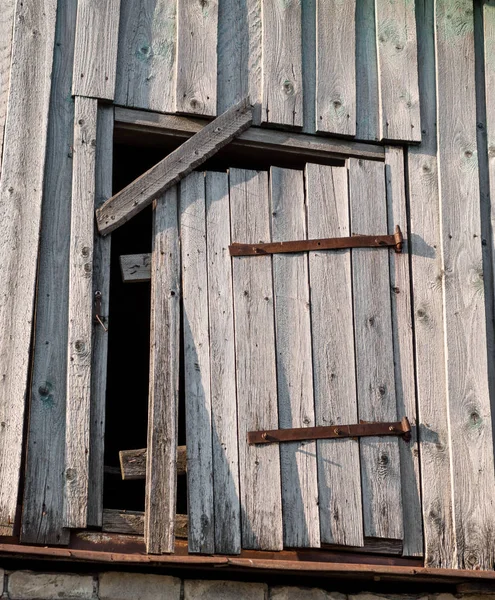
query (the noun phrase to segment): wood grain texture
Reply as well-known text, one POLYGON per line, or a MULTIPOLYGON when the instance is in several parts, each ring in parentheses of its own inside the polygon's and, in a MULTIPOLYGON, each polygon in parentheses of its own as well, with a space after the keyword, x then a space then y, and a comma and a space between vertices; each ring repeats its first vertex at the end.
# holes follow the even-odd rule
MULTIPOLYGON (((277 255, 272 258, 275 316, 279 425, 280 429, 315 426, 315 415, 313 389, 309 280, 307 253, 299 254, 277 255)), ((320 547, 320 529, 318 503, 318 485, 315 441, 289 443, 280 445, 284 547, 320 547)), ((272 241, 285 241, 307 238, 305 201, 303 172, 272 167, 270 171, 271 223, 272 241)))
POLYGON ((375 140, 379 138, 379 122, 378 75, 376 34, 375 13, 375 0, 359 0, 356 4, 356 112, 357 119, 356 128, 356 135, 358 139, 369 140, 375 140))
POLYGON ((132 282, 132 283, 149 281, 151 276, 151 255, 147 253, 142 254, 126 255, 120 256, 120 264, 123 282, 127 283, 132 282))
POLYGON ((0 535, 12 535, 17 503, 19 475, 23 438, 24 408, 27 386, 29 354, 31 339, 45 158, 56 16, 56 1, 19 0, 16 5, 9 96, 4 136, 9 152, 4 154, 0 184, 0 310, 0 422, 4 423, 0 430, 0 535))
POLYGON ((382 139, 413 141, 421 141, 416 29, 415 4, 409 0, 375 0, 379 92, 380 128, 382 139))
POLYGON ((127 106, 164 112, 175 112, 176 29, 176 3, 168 0, 125 0, 121 5, 116 74, 115 103, 127 106))
POLYGON ((178 436, 177 426, 178 418, 180 348, 180 259, 178 213, 178 189, 174 187, 155 203, 153 214, 150 355, 150 380, 149 395, 145 509, 145 539, 148 552, 155 555, 174 551, 174 524, 176 509, 176 452, 178 436))
MULTIPOLYGON (((309 252, 309 266, 311 293, 311 312, 314 386, 316 417, 316 426, 358 423, 358 416, 355 369, 351 265, 351 250, 309 252)), ((363 546, 363 526, 359 442, 355 440, 319 440, 317 446, 320 524, 322 543, 356 546, 363 546)), ((308 238, 346 236, 350 235, 348 181, 347 168, 307 164, 306 169, 306 197, 308 217, 308 238)))
POLYGON ((180 224, 182 267, 184 358, 184 382, 188 478, 187 485, 189 525, 189 552, 213 553, 215 548, 211 404, 210 379, 210 357, 208 319, 208 291, 206 246, 205 185, 205 173, 195 171, 180 183, 180 224))
POLYGON ((301 5, 301 15, 302 23, 301 27, 302 39, 302 75, 303 97, 303 132, 311 134, 315 133, 316 110, 316 4, 317 0, 305 0, 301 5))
POLYGON ((241 524, 239 478, 239 466, 237 424, 237 401, 235 379, 235 356, 231 259, 228 248, 230 243, 230 205, 228 173, 207 172, 206 177, 206 210, 209 329, 213 462, 214 497, 215 552, 222 554, 239 554, 241 550, 241 524))
POLYGON ((356 4, 355 0, 318 0, 316 17, 317 33, 316 61, 317 65, 316 80, 316 131, 344 135, 356 135, 356 88, 355 51, 356 47, 355 36, 355 20, 356 4))
MULTIPOLYGON (((146 479, 147 448, 143 449, 133 450, 124 450, 119 452, 120 467, 121 475, 123 480, 127 480, 146 479)), ((186 446, 177 446, 177 463, 176 465, 177 475, 182 475, 186 473, 187 469, 187 465, 186 446)))
POLYGON ((0 3, 0 175, 1 173, 5 123, 7 109, 10 75, 12 47, 15 0, 1 0, 0 3))
MULTIPOLYGON (((124 511, 112 509, 105 509, 103 512, 103 519, 102 532, 126 534, 143 536, 144 530, 145 513, 138 511, 124 511)), ((175 514, 175 538, 182 539, 187 539, 188 535, 188 519, 187 515, 179 514, 175 514)))
MULTIPOLYGON (((353 249, 352 254, 352 266, 357 385, 359 418, 368 421, 395 421, 397 417, 391 313, 389 261, 387 253, 379 249, 353 249)), ((403 527, 400 472, 399 443, 397 439, 371 437, 360 440, 361 470, 363 496, 364 530, 366 536, 402 539, 403 527)), ((351 158, 349 165, 351 233, 370 234, 387 229, 387 214, 384 165, 351 158)))
POLYGON ((54 53, 51 98, 48 121, 48 134, 41 220, 43 224, 40 241, 37 282, 36 323, 33 354, 23 505, 20 539, 22 543, 50 545, 68 544, 70 531, 63 529, 65 420, 66 406, 68 296, 68 275, 70 215, 70 204, 72 185, 72 152, 74 129, 74 102, 71 98, 72 72, 77 1, 73 0, 58 7, 54 53))
MULTIPOLYGON (((271 257, 258 257, 255 262, 251 257, 236 257, 232 258, 236 357, 236 378, 238 405, 238 427, 242 530, 242 548, 281 550, 283 546, 280 458, 278 445, 250 446, 246 443, 246 433, 251 430, 278 428, 276 364, 271 257)), ((251 243, 270 240, 268 173, 233 168, 230 172, 231 234, 232 241, 251 243)))
POLYGON ((65 468, 64 526, 70 528, 85 528, 87 524, 89 471, 91 388, 93 309, 93 269, 94 229, 92 213, 95 205, 96 187, 97 100, 77 97, 75 103, 74 128, 74 145, 69 256, 69 282, 67 360, 67 386, 65 468))
POLYGON ((183 178, 252 124, 252 112, 248 100, 244 99, 204 127, 204 128, 157 164, 107 201, 97 212, 97 224, 100 231, 104 236, 128 220, 147 206, 157 197, 183 178))
POLYGON ((447 348, 447 391, 453 484, 454 520, 456 531, 457 553, 456 561, 459 568, 492 569, 495 560, 494 521, 495 483, 491 410, 488 386, 484 289, 482 263, 479 175, 477 154, 473 22, 473 3, 465 0, 453 4, 444 0, 437 0, 435 7, 437 102, 442 109, 438 115, 438 150, 442 235, 445 341, 447 348))
POLYGON ((76 96, 86 96, 110 101, 114 99, 119 28, 120 8, 120 0, 107 0, 103 3, 99 0, 80 0, 78 4, 72 93, 76 96))
POLYGON ((217 40, 218 18, 218 0, 178 0, 177 7, 177 68, 176 91, 176 111, 181 112, 215 116, 217 103, 217 40))
POLYGON ((301 2, 297 0, 262 0, 262 44, 263 48, 262 57, 262 122, 283 125, 288 125, 301 127, 303 123, 302 72, 302 35, 301 2))

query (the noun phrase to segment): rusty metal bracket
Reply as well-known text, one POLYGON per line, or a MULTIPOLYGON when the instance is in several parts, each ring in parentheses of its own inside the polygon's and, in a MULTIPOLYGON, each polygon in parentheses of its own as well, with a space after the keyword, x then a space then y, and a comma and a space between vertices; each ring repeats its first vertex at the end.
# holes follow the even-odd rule
POLYGON ((101 314, 102 310, 102 295, 101 291, 97 290, 94 294, 94 323, 100 325, 106 333, 108 329, 104 322, 103 318, 101 314))
POLYGON ((353 235, 349 237, 333 238, 279 242, 252 244, 233 243, 229 246, 230 256, 260 256, 272 254, 302 252, 320 250, 331 250, 357 248, 370 248, 377 247, 384 248, 393 247, 397 253, 402 252, 403 238, 399 225, 396 225, 394 235, 379 235, 375 236, 367 235, 353 235))
POLYGON ((302 428, 270 430, 247 432, 247 438, 248 444, 261 444, 287 442, 326 439, 336 439, 383 436, 401 436, 406 441, 410 441, 411 433, 411 427, 408 418, 404 417, 401 421, 384 423, 360 422, 359 424, 323 426, 302 428))

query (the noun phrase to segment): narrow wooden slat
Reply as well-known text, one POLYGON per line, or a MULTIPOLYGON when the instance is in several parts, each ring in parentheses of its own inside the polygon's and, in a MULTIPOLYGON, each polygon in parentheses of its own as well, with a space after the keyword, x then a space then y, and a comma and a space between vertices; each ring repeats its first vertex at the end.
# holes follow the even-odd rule
POLYGON ((183 313, 185 402, 188 479, 189 548, 189 552, 213 553, 215 549, 214 526, 212 436, 211 409, 209 332, 208 327, 208 291, 206 253, 205 178, 203 172, 194 172, 181 182, 180 193, 180 218, 182 265, 183 313))
POLYGON ((99 0, 79 0, 78 4, 72 94, 78 96, 84 96, 108 100, 114 100, 120 11, 120 0, 107 0, 103 3, 99 0))
MULTIPOLYGON (((259 447, 246 445, 246 433, 256 428, 276 428, 278 424, 276 366, 271 257, 261 257, 255 261, 249 257, 234 257, 232 261, 233 279, 237 396, 242 532, 242 548, 281 550, 283 545, 280 464, 279 449, 276 445, 259 447)), ((245 243, 270 240, 269 220, 268 177, 266 172, 231 169, 230 174, 231 223, 231 240, 245 243)))
POLYGON ((120 16, 115 95, 115 104, 165 112, 173 112, 175 108, 175 69, 176 47, 176 3, 168 0, 134 0, 122 2, 120 16))
POLYGON ((190 0, 178 0, 177 7, 177 70, 176 93, 176 111, 180 112, 207 115, 215 115, 217 103, 217 39, 218 17, 218 0, 210 0, 206 2, 190 2, 190 0))
POLYGON ((147 206, 156 198, 201 164, 243 131, 249 127, 252 121, 252 112, 248 100, 244 99, 214 120, 181 146, 106 202, 97 212, 97 223, 101 234, 107 234, 128 220, 147 206))
POLYGON ((70 528, 84 528, 87 524, 89 472, 91 373, 93 311, 93 295, 92 282, 94 237, 93 215, 95 198, 97 115, 97 100, 78 97, 75 102, 74 131, 74 148, 69 257, 69 290, 68 317, 66 437, 65 446, 65 469, 64 526, 70 528))
POLYGON ((144 282, 150 280, 151 268, 151 255, 146 253, 145 254, 125 255, 120 256, 120 264, 123 282, 144 282))
POLYGON ((303 126, 302 69, 302 42, 301 3, 297 0, 286 0, 282 2, 274 2, 270 0, 262 0, 262 55, 263 59, 262 76, 262 122, 284 125, 303 126))
POLYGON ((230 207, 228 174, 209 172, 206 176, 206 208, 209 326, 213 461, 214 495, 215 551, 222 554, 239 554, 241 549, 241 524, 239 482, 239 467, 237 425, 237 404, 235 380, 235 358, 231 259, 228 250, 230 242, 230 207))
MULTIPOLYGON (((354 249, 352 253, 352 268, 356 364, 359 419, 380 422, 397 420, 390 291, 389 260, 387 253, 372 249, 354 249)), ((366 536, 402 539, 403 531, 399 447, 399 440, 391 438, 368 438, 360 440, 361 469, 364 519, 364 532, 366 536)), ((387 215, 384 166, 379 163, 350 159, 349 167, 351 231, 367 234, 387 227, 387 215)))
POLYGON ((314 134, 316 130, 315 122, 316 120, 316 16, 316 4, 317 0, 307 0, 301 3, 302 35, 302 74, 303 96, 303 130, 305 133, 314 134))
POLYGON ((148 553, 157 554, 174 552, 174 522, 176 510, 176 452, 178 435, 177 428, 179 393, 180 333, 180 257, 177 202, 178 198, 177 188, 173 187, 155 203, 153 214, 152 263, 151 304, 150 379, 149 396, 145 510, 145 539, 148 553))
POLYGON ((415 5, 409 0, 375 0, 379 93, 381 138, 393 140, 420 141, 421 137, 418 78, 417 44, 416 37, 415 5))
POLYGON ((15 0, 1 0, 0 5, 0 174, 1 172, 5 123, 7 109, 10 77, 12 46, 15 0))
MULTIPOLYGON (((312 367, 311 328, 309 308, 309 282, 307 253, 273 256, 273 275, 276 339, 279 425, 280 429, 315 426, 312 367)), ((284 547, 320 547, 320 528, 318 508, 318 489, 316 455, 316 441, 282 444, 280 448, 284 542, 284 547)), ((272 167, 270 171, 271 219, 272 242, 306 238, 306 219, 303 172, 272 167)))
MULTIPOLYGON (((112 509, 105 509, 103 512, 103 519, 102 532, 126 534, 143 536, 144 532, 145 513, 138 511, 123 511, 112 509)), ((188 516, 181 514, 175 514, 175 538, 182 539, 187 539, 188 535, 188 516)))
POLYGON ((317 29, 317 51, 316 131, 345 135, 355 135, 356 129, 356 121, 355 20, 356 4, 355 0, 349 0, 345 2, 338 0, 318 0, 316 17, 317 29))
MULTIPOLYGON (((423 536, 421 504, 420 476, 419 471, 415 379, 412 317, 411 310, 411 283, 409 259, 409 240, 405 238, 401 255, 389 252, 392 317, 397 413, 398 420, 407 417, 412 426, 411 441, 399 440, 404 533, 403 552, 404 556, 421 556, 423 552, 423 536)), ((386 147, 386 185, 389 231, 393 231, 394 223, 402 223, 405 229, 408 219, 406 206, 404 153, 400 147, 386 147)))
POLYGON ((74 130, 74 101, 70 99, 76 18, 76 1, 72 0, 58 7, 48 132, 42 212, 43 227, 41 231, 37 283, 36 324, 34 343, 23 504, 20 539, 22 543, 50 545, 68 544, 70 531, 63 529, 63 489, 67 364, 68 280, 70 209, 72 182, 72 150, 74 130))
MULTIPOLYGON (((358 422, 355 373, 351 268, 351 257, 350 250, 335 252, 313 252, 309 254, 314 391, 315 396, 316 424, 320 426, 358 422)), ((363 527, 359 449, 359 443, 354 440, 319 440, 317 446, 320 523, 322 543, 356 546, 363 546, 363 527)), ((332 167, 308 164, 306 168, 306 197, 308 216, 308 237, 326 235, 333 236, 349 235, 349 211, 347 169, 343 167, 332 167)))
POLYGON ((6 424, 0 428, 0 535, 11 535, 17 506, 18 485, 21 460, 25 401, 32 326, 41 206, 47 133, 56 12, 56 0, 49 0, 41 5, 33 0, 23 1, 17 0, 8 106, 4 133, 5 145, 10 149, 4 156, 0 182, 0 304, 0 422, 6 424))
POLYGON ((494 527, 495 480, 491 410, 488 386, 484 287, 483 283, 478 160, 477 155, 473 20, 473 3, 465 0, 453 4, 445 0, 437 0, 435 6, 437 105, 442 108, 437 116, 440 202, 442 221, 443 292, 444 296, 445 341, 447 349, 447 392, 451 445, 451 465, 458 568, 492 569, 495 558, 494 527))
MULTIPOLYGON (((127 480, 146 479, 147 448, 144 449, 119 451, 120 469, 121 475, 123 480, 127 480)), ((187 469, 187 465, 186 446, 177 446, 177 461, 176 465, 177 475, 182 475, 186 473, 187 469)))

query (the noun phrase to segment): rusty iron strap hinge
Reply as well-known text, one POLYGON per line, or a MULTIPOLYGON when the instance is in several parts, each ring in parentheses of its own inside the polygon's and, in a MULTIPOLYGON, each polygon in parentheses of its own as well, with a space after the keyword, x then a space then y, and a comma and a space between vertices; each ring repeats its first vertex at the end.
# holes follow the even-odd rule
POLYGON ((404 417, 401 421, 385 423, 361 422, 359 424, 323 426, 302 428, 257 431, 247 432, 247 438, 248 444, 259 444, 327 439, 333 439, 352 438, 376 436, 402 436, 405 441, 409 441, 411 434, 411 427, 408 418, 404 417))
POLYGON ((353 235, 349 237, 319 239, 251 244, 233 243, 229 246, 230 256, 261 256, 271 254, 302 252, 307 251, 358 248, 381 247, 394 247, 396 253, 402 252, 403 238, 399 225, 397 224, 394 235, 380 235, 376 236, 368 235, 353 235))

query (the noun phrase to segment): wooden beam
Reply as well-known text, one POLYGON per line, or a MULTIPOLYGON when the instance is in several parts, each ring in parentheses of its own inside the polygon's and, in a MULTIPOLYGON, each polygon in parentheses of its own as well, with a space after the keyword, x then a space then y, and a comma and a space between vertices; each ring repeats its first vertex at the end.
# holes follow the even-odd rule
MULTIPOLYGON (((146 471, 147 449, 143 448, 144 449, 132 450, 124 450, 119 452, 122 480, 129 480, 146 479, 146 471)), ((177 475, 181 475, 186 473, 187 469, 186 446, 177 446, 177 475)))
MULTIPOLYGON (((144 529, 145 513, 141 511, 133 511, 109 509, 104 509, 103 514, 102 532, 136 535, 144 536, 144 529)), ((182 514, 175 514, 175 538, 184 539, 188 539, 188 515, 182 514)))
POLYGON ((180 147, 107 201, 96 213, 98 227, 101 234, 106 235, 128 220, 147 206, 155 199, 218 151, 252 124, 252 110, 248 99, 244 99, 207 125, 192 138, 188 140, 180 147))
POLYGON ((12 47, 13 25, 14 20, 15 0, 3 0, 1 5, 0 28, 0 172, 1 174, 2 155, 4 136, 4 132, 7 109, 10 75, 12 47))
POLYGON ((143 254, 125 255, 119 256, 122 276, 123 283, 136 282, 141 282, 150 281, 151 273, 151 256, 148 252, 143 254))

